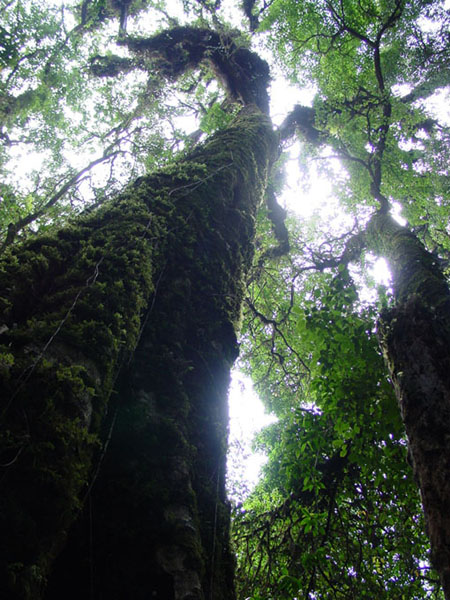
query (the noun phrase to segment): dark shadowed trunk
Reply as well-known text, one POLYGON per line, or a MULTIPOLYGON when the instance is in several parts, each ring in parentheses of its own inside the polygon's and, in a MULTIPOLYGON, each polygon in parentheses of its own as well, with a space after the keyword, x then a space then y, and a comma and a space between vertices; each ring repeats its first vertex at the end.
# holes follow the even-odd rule
POLYGON ((392 272, 396 304, 394 308, 383 312, 379 321, 379 338, 396 392, 409 443, 409 454, 422 499, 431 546, 433 564, 439 573, 446 597, 450 599, 450 296, 447 284, 437 264, 437 259, 427 252, 417 238, 387 215, 376 215, 369 224, 369 232, 373 245, 389 262, 392 272))
POLYGON ((6 256, 1 274, 1 399, 0 589, 3 597, 20 599, 59 598, 102 598, 233 599, 232 562, 228 544, 228 512, 224 488, 227 423, 226 397, 230 367, 237 353, 235 327, 239 319, 245 271, 251 262, 254 219, 276 148, 269 121, 255 108, 245 108, 233 125, 187 157, 154 176, 140 178, 113 203, 89 213, 57 233, 36 238, 6 256), (59 560, 54 561, 66 544, 68 530, 84 505, 84 515, 59 560), (44 592, 50 574, 48 593, 44 592))

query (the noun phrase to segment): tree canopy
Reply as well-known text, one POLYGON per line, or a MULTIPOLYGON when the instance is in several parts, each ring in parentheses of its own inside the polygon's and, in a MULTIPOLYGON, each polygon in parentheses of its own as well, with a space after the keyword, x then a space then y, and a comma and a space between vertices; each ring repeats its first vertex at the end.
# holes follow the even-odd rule
MULTIPOLYGON (((433 98, 448 98, 450 82, 450 11, 444 0, 244 0, 243 4, 204 0, 173 2, 110 0, 56 1, 3 0, 0 30, 0 247, 6 263, 15 247, 73 221, 82 212, 94 213, 133 181, 137 188, 150 172, 189 160, 211 135, 229 130, 242 107, 252 105, 268 116, 279 109, 271 103, 271 84, 285 87, 295 100, 276 129, 278 152, 256 220, 255 255, 243 285, 245 290, 240 332, 240 366, 251 376, 264 403, 279 419, 260 433, 254 444, 269 455, 257 488, 233 507, 232 541, 237 560, 238 598, 267 599, 450 598, 450 544, 445 539, 445 480, 450 404, 430 402, 435 422, 413 396, 419 379, 424 390, 440 388, 429 364, 448 378, 448 346, 436 336, 450 327, 448 280, 450 271, 449 122, 433 108, 433 98), (317 173, 331 182, 336 203, 303 217, 294 211, 296 190, 290 190, 290 207, 284 207, 286 172, 293 169, 289 149, 296 141, 301 147, 295 166, 307 190, 317 173), (377 285, 371 272, 376 257, 385 257, 391 270, 392 285, 377 285), (427 332, 438 354, 419 365, 427 332), (312 104, 301 103, 306 88, 315 89, 312 104), (404 358, 401 336, 414 351, 404 358), (390 217, 394 210, 401 213, 403 226, 390 217), (435 316, 434 325, 428 329, 426 311, 435 316), (415 351, 414 330, 422 335, 415 351)), ((20 456, 22 446, 4 437, 0 465, 6 471, 20 456)), ((7 380, 14 358, 7 346, 1 346, 0 371, 7 380)), ((198 174, 203 184, 229 163, 198 174)), ((188 181, 175 189, 181 196, 197 185, 188 181)), ((117 321, 117 328, 134 329, 132 315, 127 326, 117 321)), ((0 320, 0 335, 9 329, 0 320)), ((231 164, 240 160, 232 155, 226 159, 231 164)))

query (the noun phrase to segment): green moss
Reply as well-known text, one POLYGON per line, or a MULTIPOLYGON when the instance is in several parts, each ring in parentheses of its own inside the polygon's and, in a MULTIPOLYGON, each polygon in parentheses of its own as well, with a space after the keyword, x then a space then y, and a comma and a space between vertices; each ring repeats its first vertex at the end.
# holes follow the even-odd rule
MULTIPOLYGON (((15 356, 5 367, 8 374, 1 386, 4 434, 0 440, 0 457, 6 462, 20 452, 14 467, 5 474, 6 492, 0 500, 2 527, 15 544, 0 546, 0 562, 15 575, 15 587, 25 589, 34 565, 40 572, 34 583, 39 587, 59 551, 86 490, 108 400, 122 365, 134 351, 133 380, 125 386, 115 432, 96 487, 106 511, 102 524, 96 522, 96 537, 114 526, 117 575, 102 583, 112 591, 126 585, 128 597, 140 598, 137 588, 149 584, 137 573, 154 567, 157 580, 163 567, 143 565, 149 542, 158 547, 175 544, 192 560, 185 568, 198 570, 207 590, 211 579, 222 583, 226 580, 220 560, 210 561, 211 536, 217 536, 227 562, 227 508, 221 508, 216 529, 211 508, 223 500, 228 372, 237 352, 234 324, 239 321, 245 273, 251 262, 255 219, 276 145, 269 123, 257 110, 248 109, 226 130, 169 168, 135 182, 115 201, 85 215, 56 234, 39 237, 10 252, 1 265, 0 280, 3 333, 1 341, 6 352, 15 356), (170 518, 180 505, 192 516, 192 527, 170 518), (214 473, 220 473, 220 500, 214 473), (124 563, 129 573, 122 584, 124 563), (23 562, 23 570, 10 567, 23 562), (133 397, 132 390, 145 390, 133 397), (134 572, 137 582, 129 583, 134 572)), ((112 542, 105 532, 105 548, 112 542)))

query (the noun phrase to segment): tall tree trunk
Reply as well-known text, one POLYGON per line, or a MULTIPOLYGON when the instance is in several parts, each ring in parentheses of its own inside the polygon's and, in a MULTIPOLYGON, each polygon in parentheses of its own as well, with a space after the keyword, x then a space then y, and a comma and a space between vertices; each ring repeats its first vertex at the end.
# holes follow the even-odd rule
POLYGON ((3 597, 36 600, 43 597, 48 574, 66 540, 67 532, 87 496, 88 554, 77 550, 81 540, 75 539, 54 571, 47 597, 218 599, 233 598, 231 559, 227 542, 228 516, 224 487, 227 421, 226 398, 229 370, 237 352, 234 328, 239 319, 244 274, 251 260, 255 216, 276 146, 269 121, 255 108, 246 107, 233 125, 182 160, 153 176, 140 178, 112 204, 87 214, 57 233, 40 237, 9 253, 0 276, 2 310, 0 360, 2 401, 0 451, 2 470, 0 501, 0 591, 3 597), (102 451, 97 442, 102 422, 107 424, 102 451))
POLYGON ((446 599, 450 599, 450 296, 447 284, 440 270, 435 257, 428 253, 417 238, 387 215, 377 215, 371 220, 368 231, 374 248, 387 258, 393 274, 393 284, 396 303, 395 307, 382 313, 379 322, 379 338, 395 389, 408 438, 410 458, 421 495, 432 550, 431 560, 440 576, 446 599))

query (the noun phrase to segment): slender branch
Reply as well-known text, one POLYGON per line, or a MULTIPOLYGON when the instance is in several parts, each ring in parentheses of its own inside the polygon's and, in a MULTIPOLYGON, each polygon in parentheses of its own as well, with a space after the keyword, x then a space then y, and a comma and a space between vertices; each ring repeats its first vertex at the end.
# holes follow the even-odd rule
POLYGON ((335 22, 339 28, 341 33, 345 31, 346 32, 373 48, 375 47, 375 43, 366 36, 362 34, 352 27, 348 25, 345 18, 344 7, 341 1, 341 10, 343 14, 339 15, 331 2, 327 2, 327 7, 329 11, 335 22))
POLYGON ((376 43, 379 45, 382 37, 386 31, 394 26, 401 16, 403 12, 404 4, 405 4, 404 0, 396 0, 395 6, 393 11, 389 17, 386 22, 381 28, 377 36, 376 43))
POLYGON ((249 297, 245 297, 245 302, 255 316, 263 323, 272 327, 272 339, 271 354, 277 357, 282 367, 285 357, 281 356, 275 349, 275 335, 279 336, 288 350, 294 355, 309 375, 310 371, 309 368, 296 350, 290 345, 285 336, 279 327, 283 320, 279 321, 267 317, 258 310, 249 297))
POLYGON ((121 151, 117 150, 92 161, 85 167, 79 171, 68 180, 42 207, 20 219, 14 223, 9 223, 6 237, 0 248, 0 255, 9 246, 13 243, 18 233, 27 226, 42 216, 64 196, 75 184, 79 183, 81 178, 94 167, 99 164, 106 161, 120 153, 121 151))

